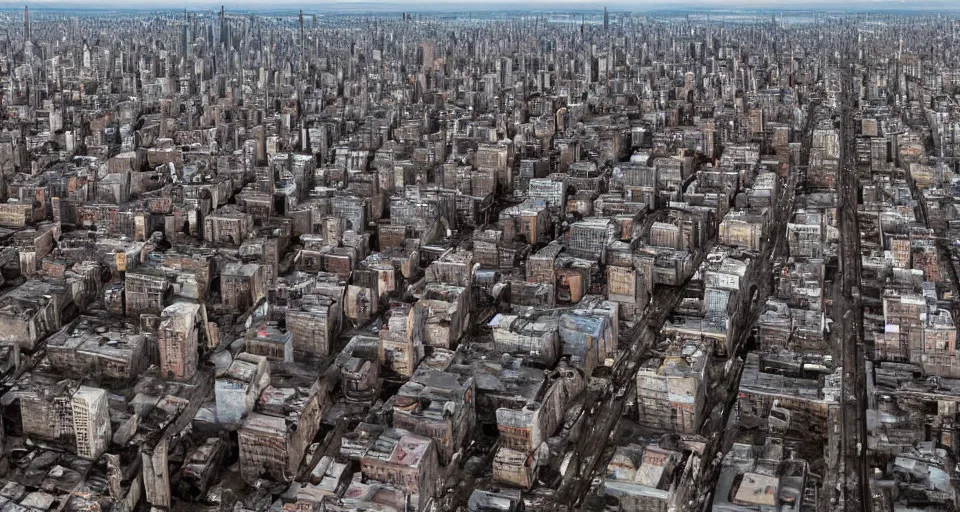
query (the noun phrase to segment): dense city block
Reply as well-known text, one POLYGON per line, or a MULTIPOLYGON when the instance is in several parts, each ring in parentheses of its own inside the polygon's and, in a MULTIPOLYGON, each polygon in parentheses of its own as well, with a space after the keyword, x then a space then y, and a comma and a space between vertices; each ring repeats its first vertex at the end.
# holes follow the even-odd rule
POLYGON ((949 512, 960 508, 960 362, 957 351, 960 281, 960 19, 948 13, 749 11, 632 12, 601 6, 575 12, 342 14, 328 11, 85 11, 28 8, 0 13, 0 512, 573 512, 949 512))

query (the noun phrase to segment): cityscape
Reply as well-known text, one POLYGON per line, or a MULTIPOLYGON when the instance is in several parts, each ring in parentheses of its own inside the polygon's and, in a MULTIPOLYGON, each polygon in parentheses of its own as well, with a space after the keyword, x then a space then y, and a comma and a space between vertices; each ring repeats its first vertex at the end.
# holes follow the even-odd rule
POLYGON ((720 1, 670 10, 627 5, 445 4, 257 4, 239 6, 40 3, 0 9, 0 512, 957 512, 960 508, 960 279, 960 9, 934 0, 897 10, 890 2, 723 8, 720 1))

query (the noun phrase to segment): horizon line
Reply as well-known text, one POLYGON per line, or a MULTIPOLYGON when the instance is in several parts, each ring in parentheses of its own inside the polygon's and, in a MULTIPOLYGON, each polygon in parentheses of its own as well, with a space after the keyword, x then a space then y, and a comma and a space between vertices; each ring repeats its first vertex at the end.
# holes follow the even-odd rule
POLYGON ((260 12, 296 12, 301 9, 334 14, 367 14, 404 12, 442 14, 511 12, 593 12, 605 9, 617 14, 648 12, 652 13, 713 12, 731 14, 755 12, 806 13, 868 13, 872 12, 893 13, 960 13, 960 2, 941 0, 931 0, 907 3, 899 0, 852 0, 839 5, 823 0, 800 1, 785 8, 769 4, 769 0, 761 0, 761 5, 745 5, 744 0, 720 1, 710 5, 690 0, 666 6, 662 3, 650 0, 635 2, 619 0, 613 2, 564 0, 548 0, 520 5, 503 0, 488 2, 470 1, 461 5, 446 3, 429 3, 413 4, 402 1, 382 0, 377 1, 345 0, 320 3, 312 1, 298 2, 286 1, 270 4, 256 0, 193 2, 194 9, 175 5, 140 5, 104 3, 91 6, 79 0, 36 0, 25 2, 0 1, 0 11, 20 11, 26 7, 39 12, 183 12, 200 12, 218 10, 223 7, 227 10, 253 13, 260 12))

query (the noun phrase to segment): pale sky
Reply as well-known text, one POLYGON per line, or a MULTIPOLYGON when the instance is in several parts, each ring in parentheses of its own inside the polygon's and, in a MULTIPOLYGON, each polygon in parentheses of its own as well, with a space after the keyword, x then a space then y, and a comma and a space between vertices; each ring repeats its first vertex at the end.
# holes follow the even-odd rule
POLYGON ((582 10, 601 9, 605 6, 615 10, 636 12, 648 9, 718 9, 731 8, 800 9, 819 8, 833 10, 852 9, 859 10, 882 9, 902 9, 906 10, 927 9, 941 9, 960 10, 960 0, 797 0, 793 1, 773 0, 676 0, 668 2, 661 0, 614 0, 610 1, 592 0, 537 0, 519 1, 497 0, 447 0, 443 1, 429 0, 417 1, 403 0, 195 0, 188 2, 181 0, 50 0, 8 1, 0 0, 0 7, 19 8, 25 5, 36 8, 53 7, 76 8, 88 7, 117 9, 128 7, 139 9, 168 8, 207 9, 221 6, 248 9, 269 9, 302 8, 320 11, 353 10, 428 10, 432 11, 485 10, 503 10, 505 6, 513 10, 563 8, 582 10))

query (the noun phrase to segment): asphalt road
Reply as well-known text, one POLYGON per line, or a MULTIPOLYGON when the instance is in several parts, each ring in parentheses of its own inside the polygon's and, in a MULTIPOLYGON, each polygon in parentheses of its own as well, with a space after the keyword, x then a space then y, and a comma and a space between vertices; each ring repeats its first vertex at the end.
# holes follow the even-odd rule
MULTIPOLYGON (((636 394, 636 374, 638 369, 650 356, 650 349, 654 346, 659 332, 671 311, 681 300, 683 287, 658 289, 653 304, 646 313, 624 337, 628 347, 615 362, 610 375, 610 385, 598 396, 585 399, 583 432, 573 449, 574 457, 562 477, 561 483, 555 495, 555 505, 563 510, 578 505, 590 490, 594 476, 605 468, 597 467, 612 434, 623 413, 624 407, 628 397, 636 394)), ((705 251, 697 255, 695 269, 703 261, 705 251)))
POLYGON ((870 496, 867 457, 866 414, 866 373, 863 337, 863 306, 859 291, 861 271, 861 251, 857 212, 859 185, 856 168, 855 137, 855 88, 859 92, 859 84, 855 83, 851 68, 853 60, 849 57, 856 49, 850 49, 841 65, 841 156, 838 180, 840 217, 840 273, 840 296, 835 298, 833 317, 836 321, 843 367, 841 399, 841 451, 844 463, 843 474, 840 478, 844 511, 870 511, 872 507, 870 496))
MULTIPOLYGON (((600 396, 587 397, 584 413, 584 429, 573 451, 574 457, 563 476, 555 497, 558 508, 574 507, 580 503, 590 490, 594 479, 605 469, 601 463, 612 433, 623 414, 626 400, 636 394, 636 372, 651 355, 650 350, 656 342, 659 333, 670 313, 681 302, 683 286, 658 288, 653 305, 631 330, 624 335, 628 349, 617 359, 611 372, 610 384, 600 396)), ((797 174, 792 173, 775 207, 774 219, 759 258, 755 274, 760 292, 757 300, 744 315, 742 322, 747 328, 755 322, 769 294, 773 268, 772 254, 782 254, 785 249, 785 231, 794 203, 797 174)), ((695 268, 699 267, 714 242, 696 255, 695 268)), ((743 327, 740 331, 744 340, 750 330, 743 327)), ((726 407, 727 414, 733 407, 726 407)))

